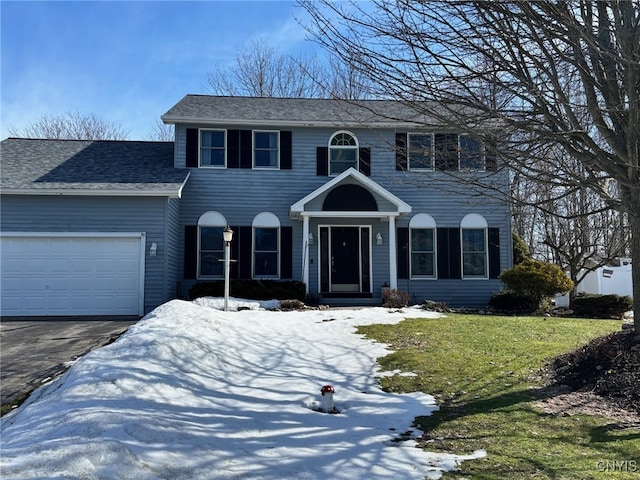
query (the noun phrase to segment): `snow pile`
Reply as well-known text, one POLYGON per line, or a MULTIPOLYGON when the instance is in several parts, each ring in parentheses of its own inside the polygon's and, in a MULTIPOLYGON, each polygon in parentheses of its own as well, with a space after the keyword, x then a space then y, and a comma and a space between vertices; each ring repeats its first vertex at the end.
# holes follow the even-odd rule
MULTIPOLYGON (((274 312, 253 308, 237 312, 221 312, 219 299, 204 299, 197 304, 175 300, 157 308, 114 343, 80 358, 62 378, 37 390, 21 408, 2 419, 2 478, 222 479, 226 478, 275 479, 407 479, 440 478, 442 470, 452 470, 463 460, 481 457, 484 451, 465 456, 424 452, 413 440, 392 441, 410 428, 413 419, 437 409, 433 397, 420 393, 397 395, 382 392, 376 383, 381 373, 375 359, 388 353, 384 346, 354 334, 356 325, 400 322, 403 318, 436 315, 419 309, 405 309, 402 313, 380 308, 294 312, 274 312), (334 402, 339 414, 318 413, 321 386, 328 384, 335 386, 334 402)), ((234 310, 242 302, 233 300, 234 310)))

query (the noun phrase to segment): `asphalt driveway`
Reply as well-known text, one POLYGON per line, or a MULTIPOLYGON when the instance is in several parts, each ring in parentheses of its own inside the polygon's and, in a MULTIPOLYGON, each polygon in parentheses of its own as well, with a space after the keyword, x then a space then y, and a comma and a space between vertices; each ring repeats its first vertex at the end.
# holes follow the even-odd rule
POLYGON ((140 319, 136 317, 103 317, 97 318, 76 317, 72 318, 1 318, 0 323, 0 398, 2 406, 11 403, 27 393, 65 371, 67 362, 72 361, 94 349, 112 342, 140 319))

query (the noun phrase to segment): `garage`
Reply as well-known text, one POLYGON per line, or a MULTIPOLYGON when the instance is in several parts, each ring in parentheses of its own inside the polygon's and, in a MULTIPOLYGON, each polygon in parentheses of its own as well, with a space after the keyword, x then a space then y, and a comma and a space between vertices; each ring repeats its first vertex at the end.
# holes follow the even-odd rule
POLYGON ((94 315, 143 315, 145 233, 45 233, 3 232, 0 236, 0 258, 1 280, 0 315, 5 316, 71 316, 94 315))

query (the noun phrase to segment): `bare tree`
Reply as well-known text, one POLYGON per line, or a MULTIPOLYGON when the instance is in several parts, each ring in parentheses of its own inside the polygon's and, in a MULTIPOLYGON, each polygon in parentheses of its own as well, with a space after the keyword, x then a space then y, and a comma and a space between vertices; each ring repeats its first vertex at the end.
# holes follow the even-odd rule
POLYGON ((156 141, 173 142, 175 138, 175 133, 173 125, 167 125, 157 118, 154 124, 149 135, 149 139, 156 141))
POLYGON ((522 0, 506 2, 471 1, 467 2, 393 0, 373 0, 367 3, 300 0, 301 4, 312 17, 310 29, 316 40, 332 52, 348 56, 350 64, 373 81, 371 94, 404 101, 418 112, 437 117, 442 125, 483 136, 486 145, 496 141, 494 134, 499 133, 495 148, 503 162, 517 174, 546 184, 560 195, 585 189, 597 193, 608 206, 623 211, 629 222, 633 262, 635 330, 640 335, 640 134, 640 5, 638 1, 594 1, 533 2, 522 0), (608 186, 612 179, 618 185, 614 196, 608 186), (552 155, 551 151, 560 147, 567 155, 552 155), (581 169, 573 169, 575 160, 581 164, 581 169))
POLYGON ((23 128, 10 127, 8 131, 11 136, 29 138, 62 139, 87 140, 125 140, 128 134, 116 123, 106 121, 93 114, 83 114, 76 111, 58 115, 44 114, 39 120, 23 128))
POLYGON ((239 50, 236 55, 235 62, 231 67, 219 67, 213 72, 209 74, 209 84, 213 93, 221 95, 236 95, 266 97, 283 97, 288 98, 319 97, 324 93, 325 73, 314 55, 307 57, 301 56, 296 58, 282 54, 275 49, 262 42, 254 41, 248 46, 239 50))

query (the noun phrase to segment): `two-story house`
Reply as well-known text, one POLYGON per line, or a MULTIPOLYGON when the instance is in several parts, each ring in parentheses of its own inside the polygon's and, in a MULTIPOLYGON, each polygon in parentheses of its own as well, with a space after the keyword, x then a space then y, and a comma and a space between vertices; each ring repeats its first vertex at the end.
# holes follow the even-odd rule
POLYGON ((437 128, 437 123, 394 101, 376 100, 349 102, 327 99, 288 99, 188 95, 162 116, 163 122, 175 125, 175 143, 107 142, 9 139, 2 142, 2 200, 1 209, 2 273, 2 315, 141 314, 191 287, 196 282, 223 279, 223 228, 229 225, 234 231, 232 277, 303 281, 308 292, 331 304, 380 304, 383 286, 408 292, 415 301, 431 299, 457 306, 484 306, 499 287, 498 273, 512 264, 509 203, 488 192, 508 186, 508 176, 485 147, 469 135, 437 128), (492 184, 484 197, 466 181, 480 178, 492 184))

